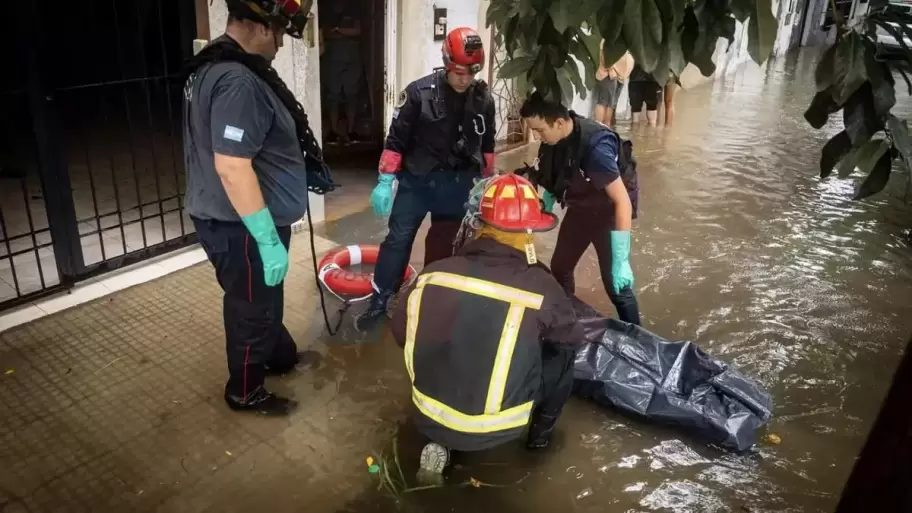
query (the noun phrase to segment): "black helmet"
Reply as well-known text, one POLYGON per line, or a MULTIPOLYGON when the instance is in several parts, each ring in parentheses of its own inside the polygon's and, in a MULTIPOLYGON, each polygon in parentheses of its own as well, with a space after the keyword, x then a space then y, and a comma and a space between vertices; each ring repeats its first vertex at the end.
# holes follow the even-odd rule
POLYGON ((308 17, 314 0, 253 0, 226 0, 229 13, 234 16, 241 19, 249 19, 273 26, 282 26, 289 36, 298 39, 302 39, 304 29, 308 21, 308 17))

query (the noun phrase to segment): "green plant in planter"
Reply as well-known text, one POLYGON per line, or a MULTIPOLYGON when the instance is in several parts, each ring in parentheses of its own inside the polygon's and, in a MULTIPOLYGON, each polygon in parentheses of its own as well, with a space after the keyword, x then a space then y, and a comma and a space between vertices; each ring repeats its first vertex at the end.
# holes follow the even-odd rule
MULTIPOLYGON (((652 74, 660 84, 680 75, 688 64, 694 64, 706 77, 716 72, 712 57, 720 37, 733 42, 737 21, 748 24, 748 54, 760 65, 769 58, 776 38, 778 24, 772 12, 772 0, 491 0, 487 13, 487 25, 495 27, 496 43, 510 58, 500 68, 499 79, 517 78, 527 91, 537 90, 551 100, 569 104, 576 93, 583 98, 595 85, 601 42, 604 38, 605 62, 615 62, 628 50, 644 69, 652 74)), ((901 59, 912 66, 912 53, 902 36, 912 40, 912 15, 882 0, 869 0, 869 13, 848 23, 830 0, 837 32, 836 42, 825 51, 816 69, 816 93, 804 116, 813 128, 820 130, 834 113, 842 111, 845 129, 827 142, 821 150, 820 175, 825 179, 837 166, 842 177, 859 168, 868 175, 856 193, 856 200, 880 192, 888 182, 894 158, 909 167, 912 146, 907 123, 890 113, 895 103, 893 70, 879 58, 876 33, 878 26, 892 34, 902 45, 901 59)), ((900 70, 912 95, 912 81, 900 70)))

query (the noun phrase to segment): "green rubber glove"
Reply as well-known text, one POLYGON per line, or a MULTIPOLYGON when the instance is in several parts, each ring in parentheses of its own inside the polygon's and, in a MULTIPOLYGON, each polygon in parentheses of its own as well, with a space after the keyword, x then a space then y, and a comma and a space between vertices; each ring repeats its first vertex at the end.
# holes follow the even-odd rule
POLYGON ((395 179, 395 175, 387 173, 381 173, 378 180, 378 184, 372 191, 370 200, 372 208, 376 216, 380 217, 384 217, 389 215, 391 211, 393 200, 393 191, 392 186, 395 179))
POLYGON ((543 204, 542 211, 549 213, 553 213, 554 205, 556 201, 556 196, 550 192, 546 190, 541 197, 543 204))
POLYGON ((612 262, 611 270, 613 281, 613 289, 616 295, 626 288, 632 288, 634 284, 634 277, 629 262, 629 256, 631 241, 631 233, 628 231, 610 231, 611 240, 612 262))
POLYGON ((273 287, 281 283, 286 277, 289 267, 289 261, 288 252, 278 235, 274 221, 268 208, 264 208, 253 214, 243 217, 242 220, 257 244, 262 262, 264 274, 264 281, 267 286, 273 287))

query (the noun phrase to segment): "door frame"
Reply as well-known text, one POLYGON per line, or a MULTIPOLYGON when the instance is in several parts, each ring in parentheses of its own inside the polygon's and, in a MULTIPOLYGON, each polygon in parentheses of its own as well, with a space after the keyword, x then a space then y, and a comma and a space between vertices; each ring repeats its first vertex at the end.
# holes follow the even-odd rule
POLYGON ((389 126, 392 120, 393 113, 396 108, 399 93, 398 74, 398 54, 399 50, 398 37, 398 22, 399 0, 384 0, 385 11, 384 58, 384 68, 383 123, 382 136, 384 140, 388 134, 389 126))

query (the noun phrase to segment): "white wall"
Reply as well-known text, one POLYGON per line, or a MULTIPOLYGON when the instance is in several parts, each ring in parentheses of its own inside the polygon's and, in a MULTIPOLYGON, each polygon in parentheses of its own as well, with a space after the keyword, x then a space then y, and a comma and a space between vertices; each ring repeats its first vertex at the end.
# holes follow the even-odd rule
MULTIPOLYGON (((300 101, 310 120, 311 127, 317 140, 322 141, 319 63, 319 37, 313 37, 314 44, 312 48, 307 46, 306 41, 296 40, 286 36, 284 40, 284 46, 278 54, 273 64, 279 74, 300 101)), ((210 40, 224 33, 228 16, 226 4, 222 2, 214 2, 209 6, 210 40)), ((324 197, 309 193, 309 209, 313 222, 322 222, 325 218, 324 197)), ((318 24, 316 1, 312 10, 314 17, 308 25, 308 30, 314 30, 318 24)))
POLYGON ((489 33, 484 29, 483 12, 479 19, 480 3, 484 0, 399 0, 399 30, 398 89, 402 89, 410 82, 430 73, 433 68, 442 66, 441 49, 442 41, 434 41, 433 30, 434 26, 433 13, 434 7, 447 9, 447 31, 460 26, 468 26, 476 29, 482 37, 486 51, 491 51, 488 47, 489 33))

